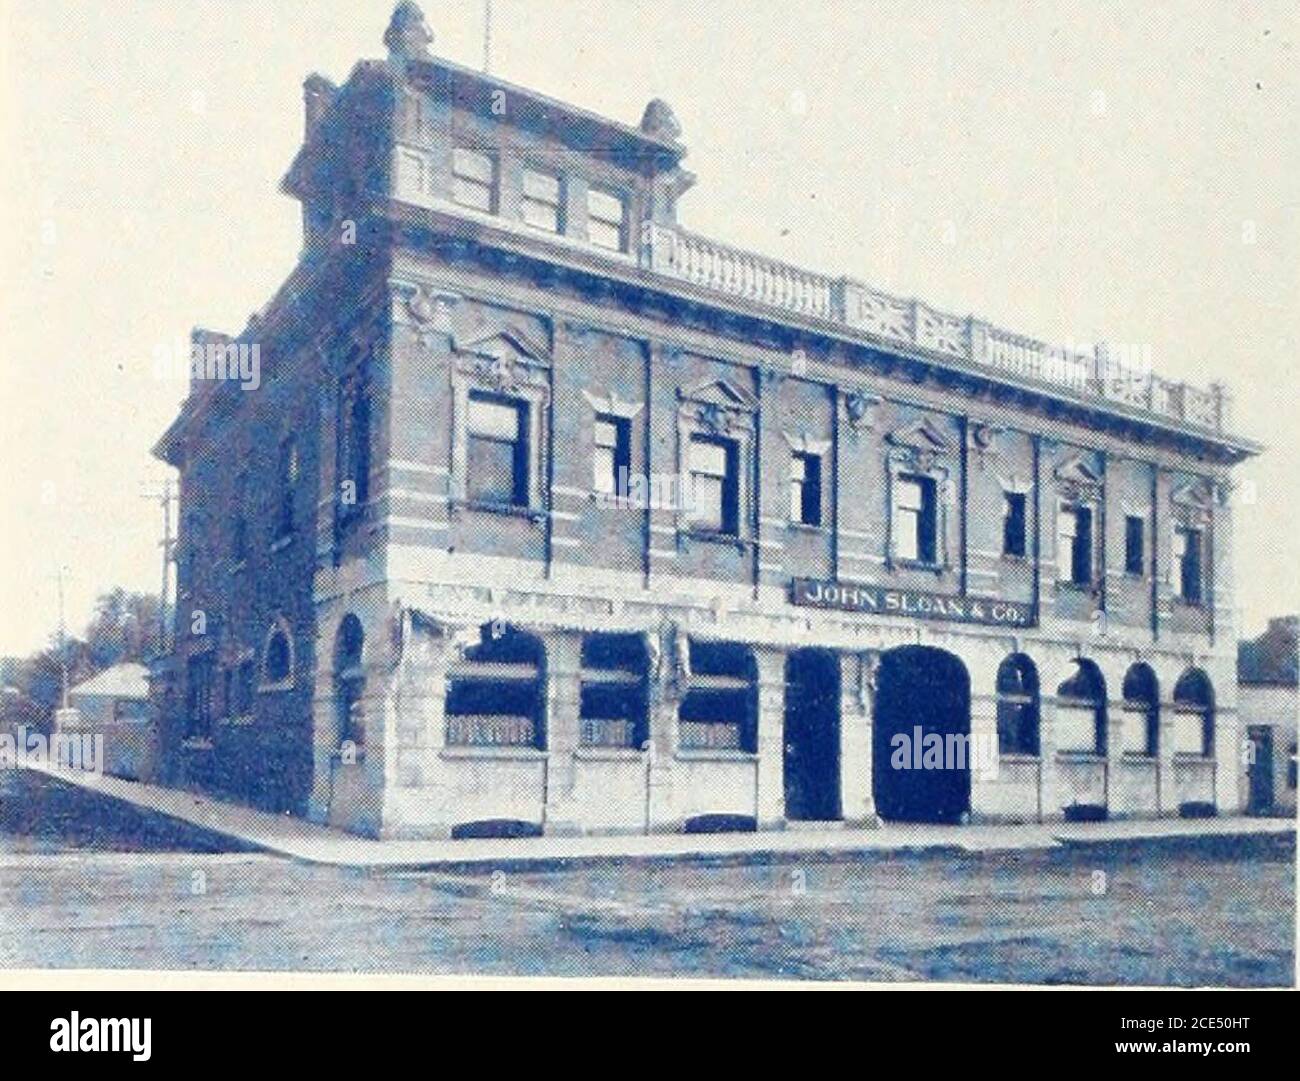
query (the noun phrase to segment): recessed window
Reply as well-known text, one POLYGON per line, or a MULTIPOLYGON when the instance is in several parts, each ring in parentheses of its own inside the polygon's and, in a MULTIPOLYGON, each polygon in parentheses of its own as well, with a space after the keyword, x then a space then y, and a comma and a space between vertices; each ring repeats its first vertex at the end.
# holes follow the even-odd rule
POLYGON ((693 436, 689 446, 689 468, 691 483, 691 497, 690 520, 694 526, 708 530, 734 535, 738 534, 738 449, 735 441, 702 436, 693 436))
POLYGON ((1177 596, 1182 600, 1190 604, 1200 604, 1203 596, 1202 553, 1202 534, 1199 530, 1180 528, 1175 530, 1173 542, 1173 564, 1175 569, 1177 596))
POLYGON ((1004 496, 1003 545, 1003 555, 1024 558, 1027 550, 1027 523, 1026 512, 1027 498, 1025 494, 1008 492, 1004 496))
POLYGON ((1125 573, 1132 575, 1143 575, 1145 568, 1145 556, 1144 547, 1145 523, 1143 517, 1130 515, 1125 517, 1125 573))
POLYGON ((615 251, 625 251, 627 247, 626 200, 621 196, 596 188, 589 188, 587 196, 588 224, 588 239, 592 244, 615 251))
POLYGON ((610 495, 628 492, 630 467, 630 423, 628 418, 597 414, 594 424, 593 470, 593 490, 601 494, 610 495))
POLYGON ((268 684, 281 684, 291 679, 292 655, 288 635, 278 627, 270 635, 267 642, 264 658, 264 682, 268 684))
POLYGON ((293 437, 288 437, 281 442, 279 450, 278 471, 279 500, 277 538, 289 535, 294 529, 294 520, 295 498, 300 472, 299 454, 296 441, 293 437))
POLYGON ((821 456, 814 454, 796 452, 791 455, 790 470, 790 520, 795 523, 820 527, 822 498, 821 485, 821 456))
POLYGON ((452 200, 459 205, 491 214, 496 211, 497 191, 497 172, 495 159, 490 154, 464 148, 454 148, 452 155, 452 200))
POLYGON ((536 228, 554 233, 562 233, 562 183, 559 177, 552 174, 525 169, 523 176, 521 207, 521 216, 525 223, 536 228))
POLYGON ((527 412, 524 404, 512 399, 471 392, 469 397, 466 495, 471 500, 505 505, 526 506, 528 502, 528 447, 527 412))
POLYGON ((369 397, 359 378, 353 377, 340 385, 339 421, 341 429, 339 441, 339 483, 338 498, 341 519, 346 519, 359 512, 369 498, 370 454, 370 404, 369 397))
POLYGON ((937 563, 937 530, 936 485, 933 478, 902 474, 895 482, 894 518, 895 538, 895 554, 900 559, 932 564, 937 563))
POLYGON ((1088 506, 1062 506, 1058 518, 1058 543, 1057 547, 1058 577, 1060 581, 1078 585, 1089 585, 1093 580, 1092 510, 1088 506))

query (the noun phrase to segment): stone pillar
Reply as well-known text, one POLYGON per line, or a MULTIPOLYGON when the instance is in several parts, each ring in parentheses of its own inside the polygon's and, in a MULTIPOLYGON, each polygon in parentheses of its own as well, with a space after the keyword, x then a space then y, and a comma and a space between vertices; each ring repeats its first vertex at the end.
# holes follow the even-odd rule
POLYGON ((880 824, 874 804, 873 781, 873 730, 872 717, 875 676, 878 654, 841 653, 840 657, 841 675, 840 741, 841 799, 842 815, 847 825, 874 826, 880 824))
POLYGON ((545 723, 547 758, 545 833, 572 835, 583 831, 575 798, 576 772, 575 755, 579 745, 579 724, 581 697, 581 633, 550 631, 543 634, 546 656, 545 723))
POLYGON ((760 646, 754 649, 757 671, 757 753, 756 818, 759 829, 778 829, 785 824, 784 773, 785 652, 784 648, 760 646))
POLYGON ((1177 817, 1179 804, 1176 791, 1174 761, 1175 757, 1174 721, 1175 715, 1173 703, 1167 700, 1160 703, 1158 730, 1157 759, 1158 813, 1161 817, 1177 817))
POLYGON ((1040 699, 1040 755, 1039 778, 1039 821, 1058 821, 1064 818, 1057 779, 1057 756, 1056 703, 1055 698, 1049 695, 1042 695, 1040 699))
MULTIPOLYGON (((1020 818, 1020 808, 1006 808, 999 796, 997 781, 998 755, 997 694, 971 693, 971 739, 968 764, 971 776, 970 812, 972 820, 1005 818, 1012 814, 1020 818)), ((1028 810, 1028 817, 1035 817, 1036 807, 1028 810)))
MULTIPOLYGON (((1118 813, 1132 815, 1132 804, 1123 786, 1133 781, 1123 771, 1124 752, 1123 733, 1124 703, 1122 699, 1113 699, 1106 702, 1106 747, 1105 766, 1106 800, 1108 817, 1118 813)), ((1107 687, 1121 687, 1122 681, 1113 683, 1108 680, 1107 687)))
POLYGON ((685 672, 682 668, 684 644, 679 648, 676 641, 677 631, 670 630, 663 635, 656 631, 646 634, 647 647, 651 662, 648 711, 647 770, 647 833, 673 833, 680 823, 674 807, 673 768, 678 741, 678 707, 683 693, 685 672))

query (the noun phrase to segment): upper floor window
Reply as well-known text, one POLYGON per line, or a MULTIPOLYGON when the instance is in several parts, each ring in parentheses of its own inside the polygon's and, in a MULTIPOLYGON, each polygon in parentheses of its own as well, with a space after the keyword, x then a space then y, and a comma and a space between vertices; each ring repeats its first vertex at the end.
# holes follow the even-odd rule
POLYGON ((466 495, 471 500, 513 506, 526 506, 528 502, 528 447, 527 412, 524 404, 512 399, 472 391, 469 396, 466 495))
POLYGON ((593 490, 599 494, 610 495, 628 491, 630 467, 630 421, 626 418, 603 414, 597 414, 594 425, 593 471, 593 490))
POLYGON ((1057 547, 1058 579, 1063 582, 1082 585, 1090 584, 1093 580, 1092 510, 1088 507, 1077 505, 1061 506, 1058 521, 1058 543, 1057 547))
POLYGON ((595 188, 589 188, 587 198, 588 222, 588 239, 592 244, 615 251, 625 251, 627 247, 626 201, 622 196, 595 188))
POLYGON ((1145 568, 1145 555, 1144 548, 1145 522, 1141 516, 1129 515, 1125 517, 1125 573, 1132 575, 1143 575, 1145 568))
POLYGON ((738 502, 739 458, 738 447, 734 440, 707 436, 693 435, 689 445, 689 469, 691 484, 690 520, 694 526, 737 536, 739 527, 738 502))
POLYGON ((1173 561, 1176 577, 1177 596, 1188 603, 1197 604, 1201 602, 1203 593, 1202 554, 1202 534, 1200 530, 1184 528, 1177 528, 1174 534, 1173 561))
POLYGON ((285 537, 294 530, 294 516, 295 496, 300 474, 300 461, 296 440, 291 436, 282 441, 279 449, 278 472, 279 504, 278 508, 277 537, 285 537))
POLYGON ((790 468, 790 519, 793 523, 815 526, 821 525, 821 459, 819 455, 802 452, 794 452, 791 457, 790 468))
POLYGON ((521 204, 521 214, 524 222, 536 228, 555 233, 563 232, 562 195, 562 183, 559 177, 552 174, 526 169, 523 174, 523 186, 521 204))
POLYGON ((895 482, 894 525, 896 532, 895 552, 898 558, 930 564, 937 562, 938 542, 936 484, 934 478, 915 475, 900 475, 895 482))
POLYGON ((288 633, 281 620, 273 626, 267 638, 263 654, 263 686, 287 685, 291 680, 293 669, 293 650, 288 633))
POLYGON ((1008 556, 1025 557, 1027 549, 1027 521, 1026 514, 1027 498, 1024 493, 1007 492, 1004 497, 1003 520, 1003 554, 1008 556))
POLYGON ((496 161, 490 154, 465 148, 454 148, 452 156, 452 200, 459 205, 487 213, 494 213, 497 208, 497 176, 496 161))

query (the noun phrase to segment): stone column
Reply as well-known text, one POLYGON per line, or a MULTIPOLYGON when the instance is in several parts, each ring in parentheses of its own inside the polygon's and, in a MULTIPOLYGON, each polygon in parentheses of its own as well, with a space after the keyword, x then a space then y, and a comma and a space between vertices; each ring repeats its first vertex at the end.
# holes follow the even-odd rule
POLYGON ((684 688, 684 640, 678 645, 678 631, 670 627, 662 634, 658 631, 647 632, 646 639, 650 662, 650 678, 648 712, 647 769, 647 833, 673 833, 680 823, 674 807, 673 768, 678 741, 678 709, 684 688))
POLYGON ((1056 699, 1049 695, 1041 695, 1040 700, 1040 753, 1039 776, 1039 821, 1060 821, 1063 817, 1057 774, 1056 699))
POLYGON ((759 829, 779 829, 785 824, 784 771, 785 649, 777 647, 759 646, 754 649, 757 671, 757 756, 756 817, 759 829))
POLYGON ((841 799, 842 816, 847 824, 858 826, 874 826, 880 824, 874 804, 873 781, 873 733, 872 712, 878 654, 841 653, 840 657, 841 675, 840 741, 841 799))
POLYGON ((1177 817, 1179 807, 1175 781, 1175 748, 1174 725, 1175 716, 1173 702, 1168 700, 1160 703, 1158 730, 1157 759, 1158 813, 1161 817, 1177 817))
POLYGON ((571 835, 583 832, 575 797, 576 775, 575 754, 579 745, 579 722, 581 698, 581 633, 551 630, 543 634, 546 654, 545 724, 547 757, 545 833, 571 835))
MULTIPOLYGON (((1019 816, 1019 809, 1005 808, 999 797, 996 773, 998 766, 997 694, 971 693, 971 739, 968 764, 971 777, 970 811, 972 820, 1004 818, 1011 814, 1019 816)), ((1032 818, 1034 809, 1029 809, 1032 818)))
POLYGON ((409 619, 404 627, 402 652, 394 672, 368 671, 363 710, 365 729, 365 773, 368 783, 384 793, 383 833, 393 836, 401 835, 414 825, 424 832, 448 832, 455 821, 455 808, 447 806, 447 792, 439 756, 446 743, 445 704, 448 666, 459 653, 448 637, 450 627, 437 632, 412 626, 409 619), (420 788, 430 802, 434 822, 408 823, 399 793, 420 788))

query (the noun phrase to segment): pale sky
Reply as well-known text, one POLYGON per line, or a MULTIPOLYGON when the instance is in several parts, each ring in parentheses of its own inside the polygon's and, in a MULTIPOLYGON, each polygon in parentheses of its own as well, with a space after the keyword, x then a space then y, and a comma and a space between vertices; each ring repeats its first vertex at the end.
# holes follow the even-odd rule
MULTIPOLYGON (((1238 508, 1236 559, 1245 630, 1255 633, 1269 615, 1300 611, 1300 530, 1296 529, 1297 350, 1300 298, 1300 64, 1295 3, 847 3, 494 0, 492 70, 505 78, 633 124, 655 95, 674 105, 699 183, 679 207, 686 227, 818 270, 846 275, 1048 340, 1148 346, 1162 375, 1202 383, 1223 377, 1236 391, 1236 429, 1269 445, 1268 454, 1238 471, 1255 502, 1238 508)), ((174 415, 183 388, 154 379, 153 352, 200 325, 237 332, 289 272, 299 247, 299 206, 276 189, 302 138, 301 80, 315 70, 341 83, 359 57, 380 57, 392 0, 161 2, 0 0, 0 116, 8 164, 0 181, 0 439, 8 489, 0 545, 0 654, 24 654, 42 644, 57 626, 55 567, 67 566, 68 625, 79 630, 97 593, 112 586, 158 589, 160 517, 140 486, 165 474, 149 450, 174 415)), ((435 53, 472 66, 482 64, 483 0, 428 0, 435 53)))

